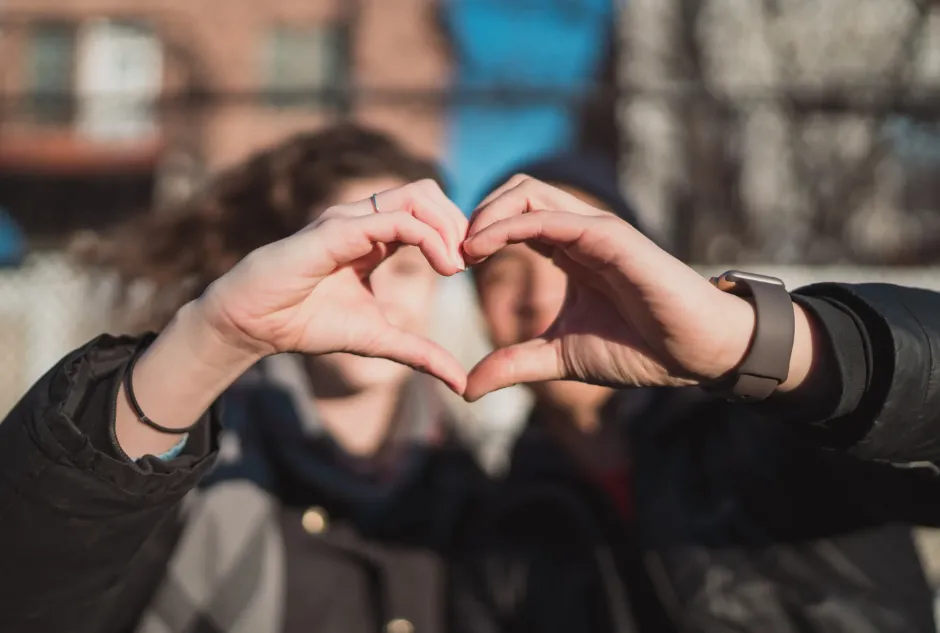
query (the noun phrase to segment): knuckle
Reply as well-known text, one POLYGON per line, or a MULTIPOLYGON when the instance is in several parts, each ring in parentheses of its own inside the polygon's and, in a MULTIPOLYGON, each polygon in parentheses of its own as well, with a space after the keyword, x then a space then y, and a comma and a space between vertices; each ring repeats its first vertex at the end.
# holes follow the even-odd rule
POLYGON ((424 224, 418 220, 409 212, 401 210, 383 214, 388 220, 393 223, 397 232, 405 231, 410 235, 415 233, 422 234, 424 231, 424 224))
POLYGON ((309 228, 318 232, 333 232, 337 230, 338 226, 342 224, 342 221, 337 217, 320 216, 315 222, 311 224, 309 228))
POLYGON ((527 181, 532 180, 532 178, 526 174, 522 173, 516 173, 510 178, 509 183, 513 186, 518 186, 522 184, 527 181))
POLYGON ((630 225, 615 216, 605 217, 586 218, 588 221, 585 227, 585 233, 598 236, 603 242, 614 244, 620 243, 625 237, 629 239, 629 233, 632 229, 630 225))
POLYGON ((352 211, 350 205, 336 205, 329 207, 317 216, 309 225, 314 228, 319 228, 327 224, 334 225, 336 222, 356 217, 357 214, 352 211))
POLYGON ((517 186, 516 190, 519 195, 527 199, 531 207, 536 207, 542 204, 541 202, 542 194, 546 185, 540 181, 533 178, 528 178, 517 186))
POLYGON ((438 192, 443 193, 439 185, 434 179, 430 178, 425 178, 420 180, 415 183, 417 187, 421 190, 425 192, 432 193, 436 193, 438 192))
POLYGON ((252 269, 256 267, 258 263, 264 261, 264 254, 266 251, 268 245, 256 249, 248 253, 241 261, 242 266, 247 269, 252 269))
POLYGON ((414 195, 426 191, 429 183, 429 179, 422 179, 414 181, 407 184, 403 187, 403 190, 408 193, 414 195))
POLYGON ((410 361, 413 368, 422 371, 427 371, 431 365, 430 353, 425 350, 416 350, 412 351, 410 361))
POLYGON ((349 214, 348 205, 339 204, 328 207, 321 213, 319 217, 325 219, 341 217, 349 214))
POLYGON ((410 212, 420 209, 420 196, 417 189, 410 185, 403 190, 402 203, 402 208, 410 212))
POLYGON ((398 210, 383 214, 383 215, 397 223, 405 222, 406 223, 413 221, 414 219, 412 215, 406 211, 402 210, 398 210))
POLYGON ((529 176, 525 176, 519 183, 518 188, 523 191, 529 192, 530 191, 536 191, 545 186, 541 181, 535 178, 529 176))
POLYGON ((596 222, 598 226, 606 231, 621 231, 630 226, 627 222, 612 213, 602 212, 602 213, 594 217, 594 222, 596 222))

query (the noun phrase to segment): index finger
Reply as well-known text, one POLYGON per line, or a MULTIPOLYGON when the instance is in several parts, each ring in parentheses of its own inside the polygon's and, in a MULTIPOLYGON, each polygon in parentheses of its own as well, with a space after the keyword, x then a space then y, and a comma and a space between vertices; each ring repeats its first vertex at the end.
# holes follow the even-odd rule
POLYGON ((642 247, 641 243, 632 238, 639 235, 630 225, 609 214, 598 216, 586 216, 568 212, 554 211, 537 211, 501 220, 483 229, 464 243, 465 254, 471 263, 479 263, 510 244, 534 242, 562 249, 583 264, 591 262, 599 268, 619 262, 632 251, 642 247))
POLYGON ((516 187, 526 180, 532 177, 522 173, 517 173, 504 183, 488 194, 477 206, 471 215, 471 223, 478 214, 478 212, 490 204, 494 200, 510 190, 516 187))
POLYGON ((464 215, 454 203, 450 201, 437 184, 431 180, 423 180, 375 193, 373 197, 355 202, 334 206, 321 215, 321 221, 335 217, 361 216, 403 211, 431 227, 441 235, 457 268, 464 266, 460 252, 460 246, 466 234, 467 221, 464 215))
POLYGON ((538 211, 499 220, 475 233, 464 242, 464 252, 475 261, 482 261, 508 245, 531 241, 536 241, 555 246, 564 247, 571 245, 583 236, 587 227, 583 217, 575 214, 552 211, 538 211))
POLYGON ((326 270, 317 273, 327 274, 339 266, 348 264, 371 253, 375 244, 397 244, 417 246, 434 269, 441 275, 451 276, 460 270, 449 255, 442 236, 430 226, 404 211, 397 211, 368 216, 335 220, 335 225, 323 224, 322 228, 311 232, 311 236, 323 241, 326 251, 330 257, 326 270))
POLYGON ((471 219, 468 236, 472 237, 492 224, 508 218, 540 210, 553 209, 566 211, 576 215, 591 216, 604 215, 604 211, 595 208, 583 202, 576 197, 558 188, 530 177, 520 175, 512 179, 488 197, 484 204, 476 209, 471 219))
POLYGON ((453 255, 458 266, 463 266, 463 260, 461 252, 461 245, 467 233, 468 223, 463 213, 446 195, 436 182, 429 179, 410 184, 407 188, 411 190, 410 195, 405 199, 403 209, 409 212, 420 220, 434 227, 440 231, 453 255))

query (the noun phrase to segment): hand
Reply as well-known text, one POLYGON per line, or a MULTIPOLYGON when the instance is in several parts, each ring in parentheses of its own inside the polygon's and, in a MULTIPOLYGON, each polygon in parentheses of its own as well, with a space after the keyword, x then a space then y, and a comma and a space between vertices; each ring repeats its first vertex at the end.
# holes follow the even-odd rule
POLYGON ((540 338, 492 352, 470 372, 465 397, 472 401, 488 392, 517 383, 564 379, 622 386, 682 386, 716 378, 737 366, 745 354, 754 326, 755 314, 749 303, 718 290, 696 272, 675 259, 622 220, 534 179, 519 175, 491 195, 474 214, 463 250, 468 263, 478 263, 510 243, 526 242, 552 258, 567 273, 570 281, 567 298, 556 321, 540 338))
POLYGON ((256 250, 210 287, 199 302, 202 315, 225 340, 261 355, 292 351, 313 354, 345 352, 394 360, 438 377, 460 394, 465 387, 465 371, 449 353, 431 341, 393 327, 382 314, 369 287, 369 274, 400 244, 417 246, 439 274, 449 276, 464 269, 460 246, 467 230, 467 220, 432 181, 422 181, 377 194, 377 205, 381 213, 376 214, 370 200, 330 207, 319 219, 298 234, 256 250))

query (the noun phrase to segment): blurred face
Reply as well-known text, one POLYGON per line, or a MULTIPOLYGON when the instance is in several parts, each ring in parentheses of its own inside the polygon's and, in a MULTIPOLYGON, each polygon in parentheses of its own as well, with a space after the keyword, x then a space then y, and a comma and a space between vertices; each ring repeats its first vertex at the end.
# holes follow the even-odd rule
MULTIPOLYGON (((519 343, 540 335, 554 322, 564 302, 567 289, 567 275, 550 260, 522 243, 505 248, 476 269, 474 275, 481 306, 492 342, 497 348, 519 343)), ((612 392, 607 388, 566 381, 554 381, 529 386, 541 403, 565 410, 602 405, 612 392)), ((600 201, 580 192, 564 187, 559 187, 595 207, 606 208, 600 201)))
MULTIPOLYGON (((387 320, 400 329, 423 335, 429 331, 437 284, 437 275, 416 247, 403 247, 385 261, 371 274, 370 281, 375 297, 387 320)), ((381 359, 366 358, 350 354, 338 353, 309 359, 316 380, 330 381, 330 391, 337 390, 341 393, 354 393, 377 387, 388 387, 400 385, 411 375, 411 369, 394 362, 381 359)), ((349 202, 368 198, 374 193, 404 185, 404 181, 394 178, 351 180, 342 186, 331 204, 349 202)))

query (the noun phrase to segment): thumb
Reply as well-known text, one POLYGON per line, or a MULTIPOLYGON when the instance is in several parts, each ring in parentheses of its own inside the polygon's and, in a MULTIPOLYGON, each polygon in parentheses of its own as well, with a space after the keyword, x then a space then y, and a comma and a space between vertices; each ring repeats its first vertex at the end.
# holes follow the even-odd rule
POLYGON ((539 338, 496 350, 485 357, 470 371, 464 396, 467 401, 472 402, 493 391, 521 383, 536 382, 561 379, 565 376, 561 370, 561 361, 556 343, 544 338, 539 338))
POLYGON ((353 349, 348 351, 370 357, 382 358, 406 365, 416 370, 433 376, 441 380, 452 390, 460 396, 465 392, 467 378, 465 372, 454 356, 438 344, 420 336, 400 330, 387 323, 377 327, 367 346, 362 349, 353 349))

